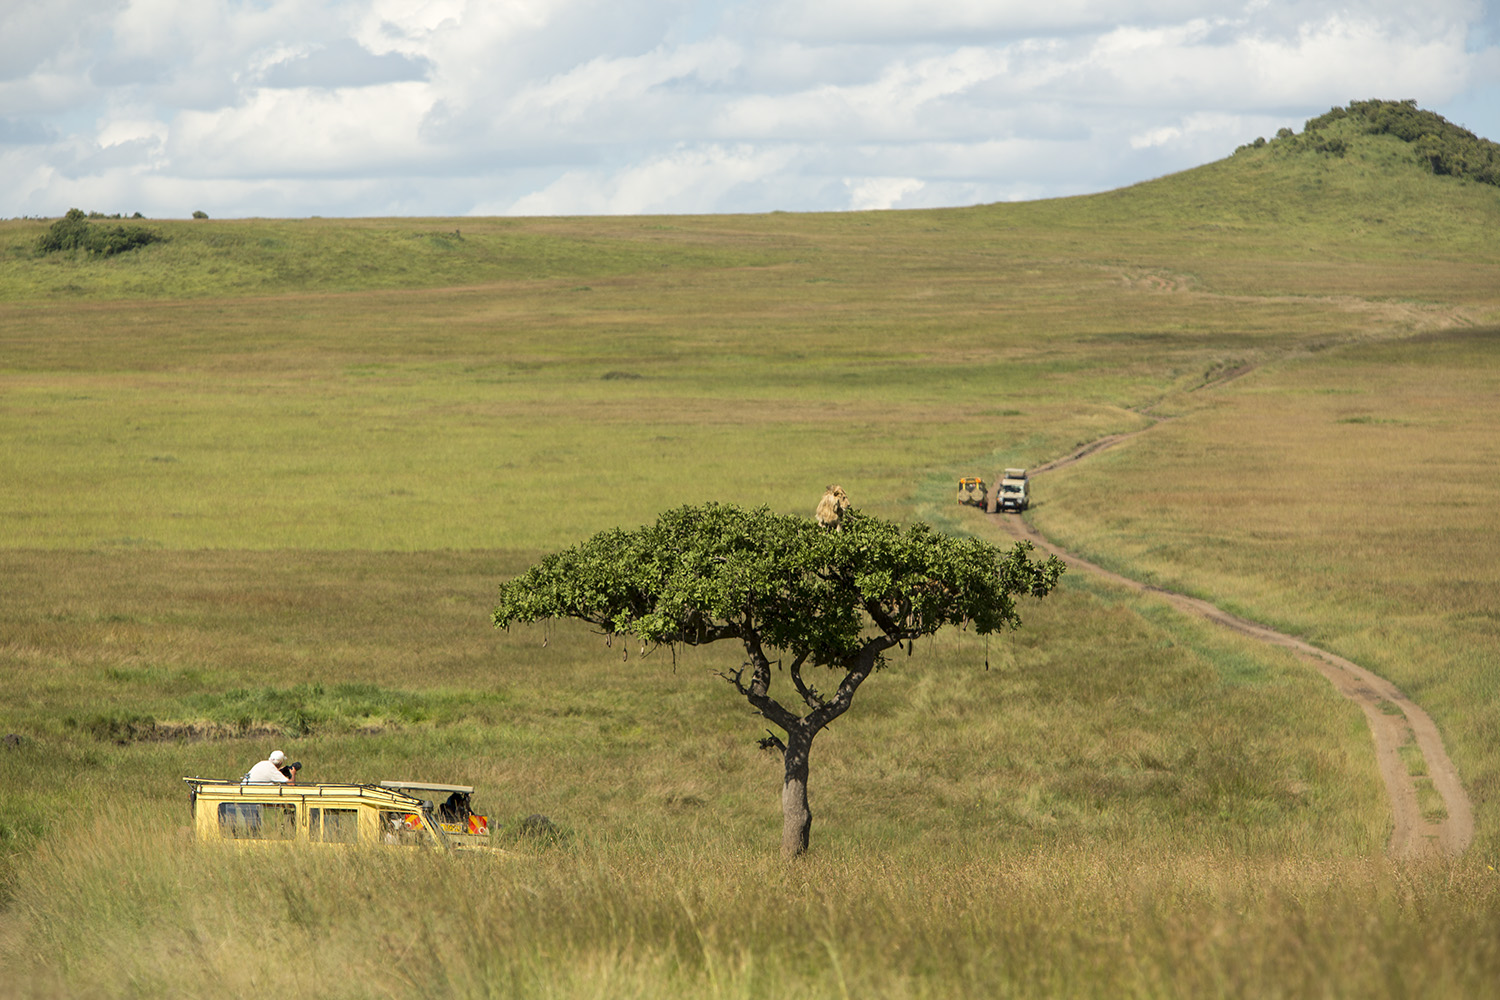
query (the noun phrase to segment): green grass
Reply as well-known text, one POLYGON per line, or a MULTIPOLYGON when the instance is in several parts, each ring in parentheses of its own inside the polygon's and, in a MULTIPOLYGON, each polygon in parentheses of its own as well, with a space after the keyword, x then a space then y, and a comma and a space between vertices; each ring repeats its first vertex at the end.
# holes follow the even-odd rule
POLYGON ((1419 748, 1413 743, 1408 743, 1398 747, 1398 752, 1410 775, 1415 776, 1425 776, 1428 772, 1427 764, 1419 748))
POLYGON ((560 996, 1484 996, 1499 974, 1494 616, 1495 408, 1500 206, 1495 190, 1421 174, 1395 139, 1367 137, 1342 160, 1287 156, 1274 144, 1174 178, 1090 198, 934 212, 651 219, 152 222, 169 240, 103 260, 33 253, 43 221, 0 224, 0 732, 0 855, 0 995, 409 994, 560 996), (890 663, 814 750, 812 855, 789 867, 777 862, 779 763, 755 747, 765 727, 716 675, 740 662, 732 649, 642 653, 569 626, 496 632, 487 623, 494 586, 547 550, 707 498, 806 514, 835 481, 866 511, 1000 539, 985 515, 952 503, 954 478, 1050 460, 1103 435, 1151 428, 1129 443, 1037 480, 1036 523, 1102 563, 1192 591, 1304 634, 1392 678, 1437 719, 1476 805, 1480 834, 1466 859, 1405 866, 1380 861, 1390 824, 1364 718, 1301 661, 1075 574, 1007 637, 947 633, 890 663), (306 764, 306 779, 472 782, 498 830, 541 812, 568 834, 499 863, 357 854, 266 859, 205 851, 182 841, 186 775, 237 777, 275 743, 306 764), (1405 476, 1424 490, 1410 509, 1391 487, 1405 476))
POLYGON ((94 257, 81 253, 39 254, 35 244, 49 224, 38 221, 13 221, 0 228, 0 258, 5 298, 45 299, 186 297, 462 285, 478 281, 598 278, 666 268, 693 270, 761 266, 786 260, 789 248, 773 238, 752 235, 685 246, 633 221, 617 232, 601 232, 591 223, 561 221, 540 229, 526 222, 499 219, 158 221, 142 224, 162 236, 164 241, 121 256, 94 257))
MULTIPOLYGON (((26 755, 53 743, 109 764, 97 779, 108 784, 135 767, 165 767, 140 785, 149 801, 179 799, 173 769, 233 778, 278 739, 307 764, 307 779, 374 780, 400 749, 427 779, 460 779, 504 796, 518 784, 557 791, 502 807, 510 819, 541 810, 597 838, 640 824, 667 838, 660 803, 675 796, 725 804, 704 816, 750 846, 776 825, 777 767, 754 743, 765 730, 716 673, 739 663, 732 649, 646 655, 569 626, 494 631, 483 626, 490 555, 320 557, 304 565, 282 565, 275 555, 240 555, 227 567, 209 553, 57 554, 11 554, 9 578, 30 581, 24 605, 13 604, 12 660, 20 669, 10 721, 32 735, 26 755), (86 598, 62 581, 89 579, 86 598), (91 611, 53 612, 83 599, 91 611), (697 773, 694 761, 715 761, 713 772, 697 773)), ((856 712, 820 738, 814 779, 820 838, 906 841, 923 829, 943 840, 976 823, 1012 844, 1037 837, 1196 840, 1199 830, 1264 851, 1298 838, 1310 849, 1360 854, 1378 849, 1387 829, 1359 715, 1293 661, 1148 606, 1134 611, 1079 590, 1027 609, 1028 627, 1007 641, 952 634, 922 645, 869 682, 856 712), (992 764, 982 776, 971 771, 976 752, 992 764), (895 794, 910 807, 892 811, 880 801, 895 794)), ((69 794, 52 777, 73 770, 65 758, 31 775, 32 758, 16 757, 6 785, 65 809, 69 794)))

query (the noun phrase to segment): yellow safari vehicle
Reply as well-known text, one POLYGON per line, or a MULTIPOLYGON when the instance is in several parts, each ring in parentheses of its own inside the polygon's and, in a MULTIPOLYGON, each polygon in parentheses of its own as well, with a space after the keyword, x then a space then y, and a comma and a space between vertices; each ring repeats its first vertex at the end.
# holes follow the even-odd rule
POLYGON ((198 840, 212 842, 306 842, 322 844, 424 846, 444 850, 490 850, 487 818, 472 811, 470 803, 473 787, 412 782, 383 782, 379 785, 322 783, 302 785, 255 783, 188 777, 195 835, 198 840))
POLYGON ((966 477, 958 480, 957 497, 957 503, 977 506, 982 508, 986 506, 987 489, 983 480, 976 477, 966 477))

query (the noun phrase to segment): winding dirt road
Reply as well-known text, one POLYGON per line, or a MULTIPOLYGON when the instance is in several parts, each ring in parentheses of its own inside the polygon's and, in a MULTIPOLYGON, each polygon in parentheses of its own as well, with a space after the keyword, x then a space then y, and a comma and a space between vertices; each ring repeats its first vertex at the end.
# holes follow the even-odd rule
MULTIPOLYGON (((1157 596, 1179 610, 1197 615, 1261 641, 1288 649, 1317 669, 1341 695, 1362 707, 1374 739, 1377 762, 1392 805, 1393 830, 1387 850, 1394 858, 1409 859, 1432 855, 1457 856, 1469 846, 1474 832, 1472 807, 1432 718, 1390 682, 1348 660, 1260 624, 1229 613, 1205 601, 1136 581, 1112 572, 1050 543, 1018 515, 996 514, 1012 537, 1032 542, 1037 548, 1057 556, 1071 567, 1097 575, 1117 585, 1157 596), (1428 781, 1442 799, 1447 816, 1440 819, 1425 819, 1419 801, 1420 782, 1428 781), (1417 747, 1425 763, 1425 774, 1414 775, 1398 750, 1409 743, 1417 747)), ((1033 469, 1032 476, 1066 466, 1116 445, 1145 431, 1100 438, 1070 455, 1033 469)))

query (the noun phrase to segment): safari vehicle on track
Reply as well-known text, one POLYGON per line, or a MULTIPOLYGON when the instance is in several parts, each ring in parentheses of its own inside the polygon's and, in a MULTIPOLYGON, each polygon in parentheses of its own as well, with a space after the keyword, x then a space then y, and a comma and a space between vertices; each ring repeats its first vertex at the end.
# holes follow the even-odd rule
POLYGON ((487 818, 472 811, 470 803, 473 787, 412 782, 383 782, 379 785, 322 783, 304 785, 255 783, 188 777, 195 838, 207 842, 295 842, 324 844, 422 846, 445 850, 490 850, 487 818))
POLYGON ((957 503, 981 507, 985 507, 987 494, 986 485, 983 480, 976 477, 966 477, 958 480, 957 503))
POLYGON ((1023 468, 1006 468, 1001 482, 999 494, 999 510, 1004 511, 1023 511, 1028 508, 1030 499, 1028 470, 1023 468))

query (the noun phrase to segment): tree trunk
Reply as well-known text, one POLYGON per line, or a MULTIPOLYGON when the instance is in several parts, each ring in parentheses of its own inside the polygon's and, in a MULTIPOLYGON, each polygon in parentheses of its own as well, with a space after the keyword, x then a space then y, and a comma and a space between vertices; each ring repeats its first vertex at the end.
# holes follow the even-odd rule
POLYGON ((784 753, 785 773, 782 800, 783 819, 782 856, 788 859, 803 854, 809 847, 812 817, 808 802, 807 790, 809 753, 813 735, 798 725, 787 731, 786 749, 784 753))

